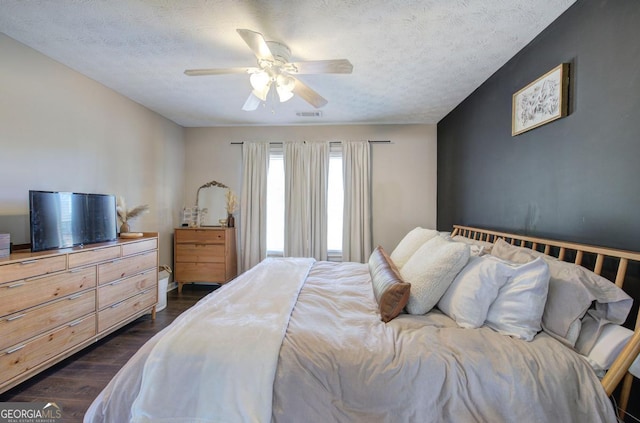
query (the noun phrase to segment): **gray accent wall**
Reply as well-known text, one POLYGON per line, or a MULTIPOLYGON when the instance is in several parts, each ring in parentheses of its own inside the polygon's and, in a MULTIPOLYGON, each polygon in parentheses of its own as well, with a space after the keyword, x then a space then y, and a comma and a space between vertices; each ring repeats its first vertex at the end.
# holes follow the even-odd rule
POLYGON ((579 0, 450 113, 438 123, 437 225, 439 230, 448 230, 456 223, 640 251, 640 31, 640 0, 579 0), (515 136, 511 136, 512 94, 564 61, 570 63, 569 116, 515 136))

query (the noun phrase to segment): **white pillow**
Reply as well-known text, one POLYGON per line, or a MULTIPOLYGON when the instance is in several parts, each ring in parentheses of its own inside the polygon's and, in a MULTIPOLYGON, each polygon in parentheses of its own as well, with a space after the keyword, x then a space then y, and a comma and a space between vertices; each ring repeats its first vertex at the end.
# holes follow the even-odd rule
POLYGON ((634 333, 629 329, 616 324, 606 324, 603 328, 594 345, 587 357, 590 364, 599 376, 603 375, 605 371, 609 369, 615 360, 634 333))
POLYGON ((465 244, 449 241, 439 236, 431 239, 425 243, 417 250, 400 270, 403 280, 411 284, 410 296, 406 308, 410 314, 425 314, 435 306, 454 279, 456 275, 469 260, 469 247, 465 244))
POLYGON ((489 308, 497 297, 499 290, 507 281, 514 271, 512 267, 491 256, 476 257, 471 256, 467 265, 461 270, 438 303, 438 308, 444 313, 456 321, 459 326, 466 328, 477 328, 482 326, 486 320, 489 308))
MULTIPOLYGON (((544 312, 541 323, 542 328, 553 337, 557 339, 561 342, 573 348, 578 340, 581 330, 582 325, 582 321, 579 319, 574 320, 569 326, 566 336, 564 338, 559 336, 551 331, 547 331, 544 324, 545 314, 544 312)), ((549 299, 551 295, 552 279, 550 279, 549 289, 546 306, 545 307, 545 312, 549 303, 549 299)))
POLYGON ((503 287, 499 290, 497 298, 490 307, 487 316, 486 325, 500 333, 508 335, 528 341, 532 340, 541 329, 541 319, 543 314, 547 296, 550 276, 549 267, 543 259, 540 257, 528 263, 520 265, 506 261, 502 261, 512 267, 513 273, 503 287))
POLYGON ((469 244, 471 257, 472 256, 476 256, 476 257, 485 255, 486 254, 484 246, 481 246, 469 244))
POLYGON ((476 247, 472 247, 471 252, 472 255, 479 255, 490 254, 493 247, 493 243, 486 241, 475 240, 470 238, 465 237, 461 235, 456 235, 450 239, 457 242, 462 242, 476 247))
POLYGON ((424 243, 438 235, 438 231, 416 227, 408 233, 405 236, 391 253, 390 258, 400 270, 409 259, 424 243))
POLYGON ((557 260, 554 256, 547 255, 532 249, 525 247, 518 246, 510 244, 501 238, 497 238, 494 243, 492 249, 491 254, 501 259, 516 263, 526 263, 532 261, 538 257, 543 257, 547 260, 557 260))
POLYGON ((501 239, 497 239, 491 253, 502 259, 518 263, 525 263, 533 260, 537 257, 542 257, 549 266, 550 274, 549 290, 541 325, 543 329, 552 336, 571 347, 575 347, 582 354, 588 354, 601 329, 600 320, 604 320, 618 324, 624 323, 629 312, 633 301, 626 293, 610 281, 581 266, 572 263, 561 261, 554 257, 529 249, 511 245, 501 239), (595 301, 595 309, 601 311, 600 316, 592 316, 591 324, 584 325, 585 314, 595 301))

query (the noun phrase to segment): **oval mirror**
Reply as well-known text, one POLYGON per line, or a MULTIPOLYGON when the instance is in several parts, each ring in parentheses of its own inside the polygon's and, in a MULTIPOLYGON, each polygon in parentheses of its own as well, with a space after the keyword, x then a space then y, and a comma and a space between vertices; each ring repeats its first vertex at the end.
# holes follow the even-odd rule
POLYGON ((203 185, 198 189, 196 203, 200 216, 200 226, 221 226, 220 220, 227 219, 226 200, 226 194, 229 188, 225 185, 216 181, 212 181, 203 185))

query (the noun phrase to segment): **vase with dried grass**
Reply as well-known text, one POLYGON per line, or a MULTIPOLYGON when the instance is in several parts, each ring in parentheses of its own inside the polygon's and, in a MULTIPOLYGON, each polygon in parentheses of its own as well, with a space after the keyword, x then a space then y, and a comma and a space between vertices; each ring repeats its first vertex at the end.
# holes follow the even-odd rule
POLYGON ((121 222, 120 233, 129 233, 131 228, 130 229, 129 221, 134 218, 138 217, 140 215, 149 211, 149 205, 140 205, 135 207, 131 209, 127 209, 125 201, 123 197, 119 197, 116 208, 118 217, 121 222))
POLYGON ((228 214, 226 226, 231 228, 235 226, 235 219, 233 214, 236 210, 238 206, 238 199, 234 192, 230 189, 225 193, 226 201, 226 210, 228 214))

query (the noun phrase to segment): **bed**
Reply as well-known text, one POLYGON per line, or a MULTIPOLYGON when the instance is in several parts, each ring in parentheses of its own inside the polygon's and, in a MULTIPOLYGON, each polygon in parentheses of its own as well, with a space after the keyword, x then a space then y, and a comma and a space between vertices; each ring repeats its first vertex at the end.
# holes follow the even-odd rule
POLYGON ((616 422, 616 414, 609 398, 638 353, 639 338, 630 330, 603 340, 604 328, 621 328, 631 306, 631 299, 621 290, 629 261, 640 261, 640 254, 457 226, 450 235, 419 228, 408 233, 390 255, 378 246, 367 263, 333 263, 304 258, 267 259, 206 297, 145 344, 118 373, 92 404, 85 416, 85 422, 330 422, 487 422, 535 421, 616 422), (588 302, 588 308, 571 299, 572 307, 563 304, 566 286, 558 285, 558 275, 587 275, 590 280, 577 296, 588 302), (615 284, 599 279, 606 257, 616 258, 615 284), (525 311, 513 305, 524 298, 527 304, 542 301, 545 312, 525 311), (586 344, 593 353, 603 342, 607 350, 599 355, 578 354, 586 344), (593 254, 595 266, 591 271, 577 266, 593 254), (472 279, 483 283, 482 290, 463 284, 472 279), (546 287, 532 287, 531 282, 546 279, 546 287), (425 279, 439 281, 425 287, 417 282, 425 279), (516 282, 522 284, 512 292, 505 287, 516 282), (562 265, 569 256, 572 260, 569 271, 562 265), (524 317, 524 326, 512 319, 524 317), (595 363, 604 357, 609 363, 595 363))

